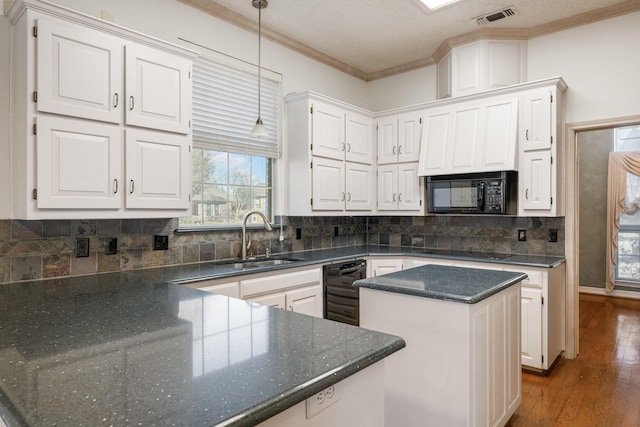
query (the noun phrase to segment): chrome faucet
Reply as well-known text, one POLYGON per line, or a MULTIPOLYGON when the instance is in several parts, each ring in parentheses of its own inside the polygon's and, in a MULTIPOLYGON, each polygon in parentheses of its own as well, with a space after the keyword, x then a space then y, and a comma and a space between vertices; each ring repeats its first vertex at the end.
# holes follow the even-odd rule
POLYGON ((256 210, 245 213, 242 224, 242 260, 247 260, 247 250, 250 243, 246 243, 246 224, 249 217, 254 214, 261 216, 264 222, 264 226, 267 231, 272 231, 272 227, 263 212, 256 210))

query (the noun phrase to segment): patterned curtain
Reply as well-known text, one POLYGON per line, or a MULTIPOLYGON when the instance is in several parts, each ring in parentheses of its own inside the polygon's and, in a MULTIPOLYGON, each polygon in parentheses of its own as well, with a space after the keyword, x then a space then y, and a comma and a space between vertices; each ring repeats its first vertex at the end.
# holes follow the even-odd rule
POLYGON ((608 172, 607 240, 606 255, 606 279, 605 288, 607 292, 613 291, 615 284, 615 273, 617 264, 618 236, 620 225, 620 213, 631 215, 640 210, 640 190, 637 186, 637 179, 628 181, 631 185, 627 188, 628 174, 640 175, 640 152, 634 151, 632 152, 613 152, 609 153, 608 172))

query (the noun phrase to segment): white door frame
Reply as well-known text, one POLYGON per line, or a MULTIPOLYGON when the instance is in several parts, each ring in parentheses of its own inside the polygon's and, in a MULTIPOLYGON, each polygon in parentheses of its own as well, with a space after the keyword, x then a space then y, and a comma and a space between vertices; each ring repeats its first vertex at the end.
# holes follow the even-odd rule
POLYGON ((640 123, 640 115, 630 116, 603 120, 573 123, 567 124, 565 139, 566 143, 565 180, 566 207, 565 218, 565 255, 567 264, 566 275, 566 308, 565 331, 566 340, 565 347, 565 357, 569 359, 575 358, 579 352, 579 232, 579 189, 577 147, 577 132, 622 126, 626 126, 640 123))

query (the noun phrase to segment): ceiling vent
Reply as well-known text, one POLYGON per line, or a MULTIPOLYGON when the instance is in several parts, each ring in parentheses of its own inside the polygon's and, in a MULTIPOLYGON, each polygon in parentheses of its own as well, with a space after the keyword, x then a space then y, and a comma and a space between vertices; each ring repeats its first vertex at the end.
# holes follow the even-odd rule
POLYGON ((513 5, 508 7, 504 8, 497 11, 491 12, 481 16, 475 18, 476 23, 479 25, 487 25, 495 21, 512 16, 520 13, 513 5))

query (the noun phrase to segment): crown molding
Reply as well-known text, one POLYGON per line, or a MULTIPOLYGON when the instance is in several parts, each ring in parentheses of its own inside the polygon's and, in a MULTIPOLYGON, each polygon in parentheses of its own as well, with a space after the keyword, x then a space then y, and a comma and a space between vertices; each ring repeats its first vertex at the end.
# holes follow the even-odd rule
MULTIPOLYGON (((263 27, 262 34, 265 38, 331 67, 357 78, 367 82, 403 73, 435 64, 443 58, 453 47, 484 39, 519 39, 524 40, 584 25, 638 11, 640 10, 640 0, 627 0, 627 1, 580 14, 575 16, 558 20, 529 29, 507 28, 483 28, 445 40, 431 56, 407 63, 377 71, 368 73, 321 52, 305 44, 299 42, 281 33, 263 27)), ((183 3, 248 31, 258 34, 257 23, 248 18, 221 5, 212 0, 177 0, 183 3)))

